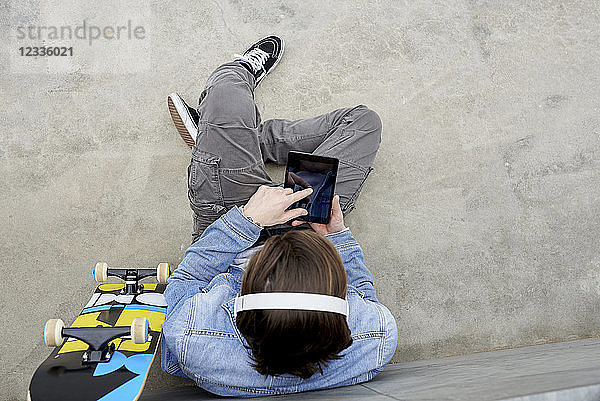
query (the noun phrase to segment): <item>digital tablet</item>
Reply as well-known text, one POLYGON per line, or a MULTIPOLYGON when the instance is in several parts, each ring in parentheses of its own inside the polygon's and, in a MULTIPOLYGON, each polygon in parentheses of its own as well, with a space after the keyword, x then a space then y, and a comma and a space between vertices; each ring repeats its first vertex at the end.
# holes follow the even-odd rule
POLYGON ((297 218, 300 220, 324 224, 328 224, 330 219, 338 167, 339 161, 335 158, 314 155, 306 153, 292 151, 288 153, 288 159, 286 167, 284 187, 288 188, 292 188, 295 192, 309 187, 313 188, 313 192, 307 197, 291 205, 289 209, 298 208, 303 208, 308 211, 308 215, 297 218))

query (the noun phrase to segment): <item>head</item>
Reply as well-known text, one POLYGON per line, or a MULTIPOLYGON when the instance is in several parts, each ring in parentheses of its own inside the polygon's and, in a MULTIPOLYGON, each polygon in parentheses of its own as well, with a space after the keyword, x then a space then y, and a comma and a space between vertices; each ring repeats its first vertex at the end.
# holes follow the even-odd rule
MULTIPOLYGON (((287 373, 306 379, 322 369, 331 360, 341 358, 340 352, 353 344, 345 316, 337 313, 301 310, 248 310, 238 313, 236 320, 238 328, 247 341, 251 350, 255 370, 264 375, 277 375, 287 373)), ((293 230, 282 236, 274 236, 268 239, 262 249, 258 251, 251 257, 242 281, 241 295, 266 292, 299 292, 330 295, 345 299, 347 287, 347 281, 343 264, 338 253, 329 240, 310 230, 293 230)))

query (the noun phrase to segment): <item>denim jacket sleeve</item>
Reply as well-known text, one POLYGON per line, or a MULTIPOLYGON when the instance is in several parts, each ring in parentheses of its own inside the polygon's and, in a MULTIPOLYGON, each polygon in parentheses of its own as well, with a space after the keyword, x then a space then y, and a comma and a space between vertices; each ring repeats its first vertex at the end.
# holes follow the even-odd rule
POLYGON ((260 235, 261 228, 244 217, 236 205, 207 228, 199 239, 188 248, 181 263, 168 280, 168 285, 164 295, 170 310, 183 301, 204 290, 215 276, 226 271, 237 254, 253 245, 260 235))
POLYGON ((380 303, 377 299, 372 276, 365 264, 363 251, 357 241, 347 227, 346 229, 337 233, 329 234, 325 235, 333 244, 339 253, 345 268, 348 282, 348 286, 353 286, 365 299, 380 303))

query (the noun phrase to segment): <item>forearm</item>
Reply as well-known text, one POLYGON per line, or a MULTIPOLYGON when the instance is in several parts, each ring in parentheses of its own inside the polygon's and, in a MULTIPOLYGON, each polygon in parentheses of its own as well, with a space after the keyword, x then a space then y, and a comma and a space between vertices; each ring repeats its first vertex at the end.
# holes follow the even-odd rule
POLYGON ((226 271, 236 254, 250 247, 258 239, 261 229, 243 216, 238 208, 234 207, 207 228, 200 239, 190 246, 186 251, 182 261, 169 279, 167 289, 165 293, 168 305, 173 306, 182 300, 200 291, 209 284, 215 276, 226 271))
POLYGON ((374 288, 374 284, 372 276, 365 264, 363 251, 357 241, 353 236, 349 229, 344 230, 333 234, 326 234, 325 237, 331 240, 340 255, 346 271, 348 281, 348 285, 353 286, 363 294, 365 299, 371 300, 377 302, 376 293, 374 288))

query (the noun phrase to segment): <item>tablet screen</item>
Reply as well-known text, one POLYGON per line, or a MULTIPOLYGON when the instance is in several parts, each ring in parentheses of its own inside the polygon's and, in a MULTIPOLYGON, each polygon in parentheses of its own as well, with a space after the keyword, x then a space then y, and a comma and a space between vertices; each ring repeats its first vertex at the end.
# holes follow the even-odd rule
POLYGON ((294 192, 310 187, 313 188, 313 192, 307 197, 291 205, 289 209, 298 208, 303 208, 308 210, 308 215, 298 219, 325 224, 329 223, 331 212, 332 202, 334 194, 338 165, 338 159, 297 152, 289 152, 286 170, 284 187, 293 188, 294 192))

